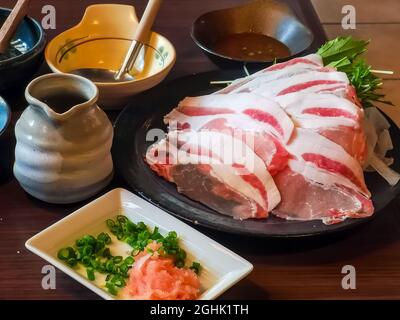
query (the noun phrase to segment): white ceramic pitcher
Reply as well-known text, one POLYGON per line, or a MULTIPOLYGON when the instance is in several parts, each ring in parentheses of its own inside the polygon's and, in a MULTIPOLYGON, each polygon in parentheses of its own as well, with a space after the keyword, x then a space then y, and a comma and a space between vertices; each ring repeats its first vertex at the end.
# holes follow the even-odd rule
POLYGON ((14 175, 26 192, 39 199, 51 203, 71 203, 83 200, 97 193, 109 183, 113 175, 113 166, 111 154, 111 150, 113 135, 113 127, 106 114, 97 106, 98 90, 95 84, 82 77, 66 74, 48 74, 40 77, 32 81, 26 89, 25 95, 29 105, 17 122, 15 131, 17 142, 15 153, 14 175))

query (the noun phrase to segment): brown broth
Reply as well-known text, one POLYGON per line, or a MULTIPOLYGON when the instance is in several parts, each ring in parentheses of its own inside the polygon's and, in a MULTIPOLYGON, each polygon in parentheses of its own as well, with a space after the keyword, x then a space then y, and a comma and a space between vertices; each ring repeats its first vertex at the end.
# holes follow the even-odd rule
POLYGON ((246 33, 241 33, 226 35, 219 38, 217 40, 213 45, 212 49, 216 52, 225 56, 240 60, 251 61, 271 61, 277 58, 282 58, 290 56, 290 49, 283 43, 271 37, 261 34, 248 32, 246 33))
POLYGON ((89 100, 80 95, 76 94, 71 94, 65 93, 67 94, 58 94, 50 95, 43 99, 41 100, 56 112, 61 114, 66 112, 76 105, 81 104, 88 101, 89 100))

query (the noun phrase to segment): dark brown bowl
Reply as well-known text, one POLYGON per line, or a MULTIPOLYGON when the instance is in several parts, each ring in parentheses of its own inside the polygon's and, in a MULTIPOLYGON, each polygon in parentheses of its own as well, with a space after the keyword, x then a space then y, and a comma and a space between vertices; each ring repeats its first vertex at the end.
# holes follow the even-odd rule
POLYGON ((270 65, 275 61, 267 60, 258 61, 250 60, 239 60, 232 57, 222 55, 212 49, 213 45, 220 37, 232 34, 250 32, 258 33, 272 37, 283 43, 290 49, 291 55, 278 59, 278 62, 287 60, 299 55, 310 47, 314 39, 314 35, 297 17, 287 5, 270 0, 257 0, 241 6, 205 13, 195 20, 192 27, 191 34, 193 40, 215 64, 222 68, 228 68, 239 67, 246 63, 249 67, 260 68, 270 65))

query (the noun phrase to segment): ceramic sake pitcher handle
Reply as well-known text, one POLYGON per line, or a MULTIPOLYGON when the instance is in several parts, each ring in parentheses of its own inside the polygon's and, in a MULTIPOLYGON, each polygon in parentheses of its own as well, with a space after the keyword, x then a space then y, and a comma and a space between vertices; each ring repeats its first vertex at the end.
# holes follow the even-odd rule
POLYGON ((28 11, 29 5, 30 0, 18 0, 18 1, 14 8, 10 14, 7 18, 0 30, 0 53, 5 53, 9 46, 10 42, 18 27, 20 23, 26 15, 28 11))

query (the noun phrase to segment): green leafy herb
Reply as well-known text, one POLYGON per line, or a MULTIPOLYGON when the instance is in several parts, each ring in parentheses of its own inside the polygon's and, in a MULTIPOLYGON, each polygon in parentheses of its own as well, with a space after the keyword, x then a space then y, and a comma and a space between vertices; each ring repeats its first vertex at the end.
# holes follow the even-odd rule
POLYGON ((368 65, 364 59, 358 59, 349 66, 342 69, 348 76, 350 81, 356 90, 357 96, 361 102, 364 108, 372 107, 374 104, 374 102, 379 102, 392 105, 392 103, 388 101, 383 100, 385 96, 384 94, 378 92, 382 86, 382 80, 371 72, 371 66, 368 65))
POLYGON ((355 40, 351 37, 339 37, 330 41, 329 41, 320 48, 317 53, 322 57, 325 66, 333 67, 342 72, 346 73, 350 81, 356 90, 359 99, 363 107, 365 108, 373 106, 375 102, 380 102, 388 104, 392 103, 383 100, 385 95, 377 91, 381 89, 382 84, 382 80, 371 72, 371 68, 363 58, 359 57, 366 52, 369 41, 359 40, 355 40))
POLYGON ((338 65, 342 66, 351 64, 357 57, 365 52, 370 41, 359 40, 355 40, 350 37, 339 37, 335 39, 330 41, 329 41, 322 46, 317 52, 323 59, 325 66, 329 66, 336 67, 338 65))

